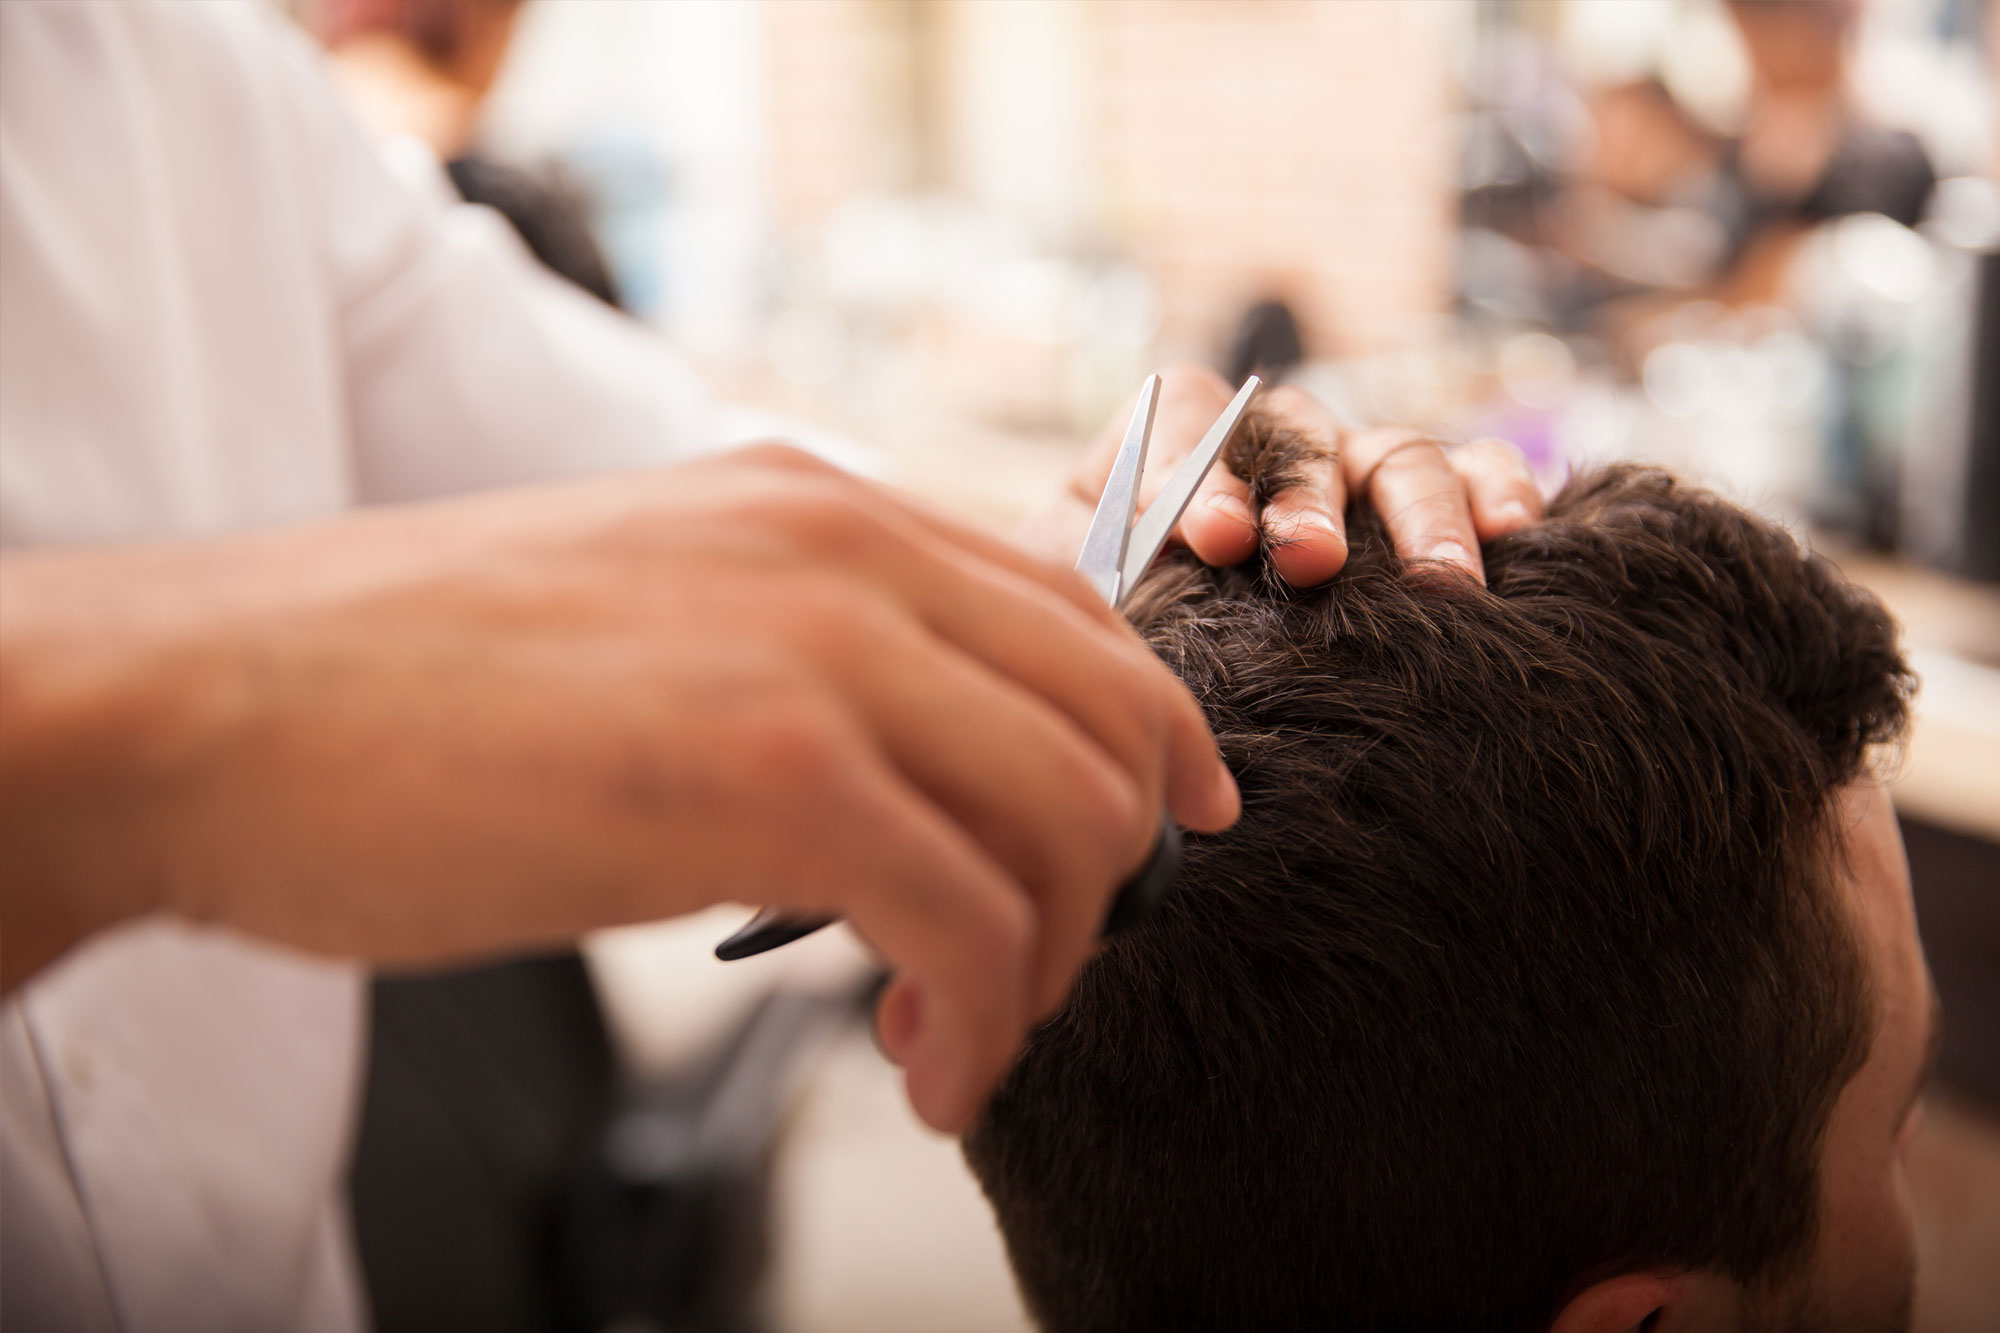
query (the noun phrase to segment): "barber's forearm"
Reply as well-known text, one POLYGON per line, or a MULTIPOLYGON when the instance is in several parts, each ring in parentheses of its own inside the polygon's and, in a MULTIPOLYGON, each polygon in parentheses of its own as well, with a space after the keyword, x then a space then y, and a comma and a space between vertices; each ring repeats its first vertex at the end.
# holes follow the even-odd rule
POLYGON ((142 552, 12 553, 0 559, 0 989, 10 991, 88 935, 163 905, 169 873, 176 775, 198 741, 200 700, 213 697, 212 674, 195 656, 175 650, 142 613, 147 555, 142 552))

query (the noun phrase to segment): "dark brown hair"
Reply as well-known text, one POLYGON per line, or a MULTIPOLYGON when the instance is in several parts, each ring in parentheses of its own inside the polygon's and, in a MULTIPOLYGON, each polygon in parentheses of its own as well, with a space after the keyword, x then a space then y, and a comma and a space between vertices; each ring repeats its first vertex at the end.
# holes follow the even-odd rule
MULTIPOLYGON (((965 1146, 995 1208, 1027 1303, 1048 1330, 1322 1326, 1348 1329, 1543 1328, 1576 1285, 1627 1265, 1717 1269, 1751 1282, 1785 1273, 1814 1241, 1820 1136, 1838 1090, 1864 1061, 1873 1015, 1859 947, 1833 889, 1829 797, 1903 728, 1910 680, 1882 607, 1774 526, 1656 471, 1621 467, 1573 478, 1535 527, 1485 545, 1488 586, 1397 558, 1372 512, 1350 511, 1350 564, 1328 587, 1294 592, 1261 561, 1218 571, 1178 557, 1151 572, 1134 619, 1203 702, 1245 798, 1242 822, 1224 835, 1190 838, 1181 887, 1152 921, 1110 943, 1085 970, 1065 1009, 1038 1032, 965 1146)), ((1257 431, 1234 462, 1263 494, 1297 470, 1299 443, 1257 431)))

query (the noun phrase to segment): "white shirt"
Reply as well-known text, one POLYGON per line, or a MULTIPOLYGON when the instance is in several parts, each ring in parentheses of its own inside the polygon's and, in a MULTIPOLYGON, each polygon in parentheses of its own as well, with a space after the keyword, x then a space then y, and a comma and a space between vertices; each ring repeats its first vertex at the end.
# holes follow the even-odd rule
MULTIPOLYGON (((485 210, 442 206, 395 182, 345 116, 304 39, 250 4, 8 0, 0 6, 0 542, 22 544, 186 537, 307 518, 354 505, 673 457, 710 444, 715 416, 693 376, 647 331, 540 271, 501 221, 485 210)), ((356 971, 156 920, 90 942, 16 992, 0 1015, 0 1325, 17 1330, 354 1329, 366 1324, 340 1210, 364 1013, 356 971)))

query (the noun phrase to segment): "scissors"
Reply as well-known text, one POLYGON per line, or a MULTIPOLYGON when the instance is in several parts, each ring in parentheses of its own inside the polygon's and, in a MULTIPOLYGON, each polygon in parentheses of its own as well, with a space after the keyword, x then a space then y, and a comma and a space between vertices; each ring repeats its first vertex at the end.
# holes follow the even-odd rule
MULTIPOLYGON (((1262 382, 1252 374, 1135 524, 1139 487, 1158 402, 1161 380, 1157 373, 1146 380, 1088 530, 1075 567, 1114 609, 1121 609, 1157 555, 1200 484, 1235 433, 1262 382)), ((1100 933, 1111 936, 1146 917, 1173 887, 1180 867, 1180 832, 1171 817, 1163 814, 1159 838, 1143 867, 1119 888, 1100 933)), ((767 908, 714 948, 718 959, 732 961, 764 953, 816 932, 832 922, 832 917, 791 915, 767 908)))

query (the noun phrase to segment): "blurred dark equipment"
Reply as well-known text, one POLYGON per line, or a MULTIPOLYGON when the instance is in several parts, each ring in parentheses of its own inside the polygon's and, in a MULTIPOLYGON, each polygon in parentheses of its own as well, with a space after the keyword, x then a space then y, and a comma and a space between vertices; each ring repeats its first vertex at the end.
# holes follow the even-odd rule
POLYGON ((2000 882, 2000 846, 1982 838, 1905 818, 1901 824, 1909 859, 1919 928, 1944 1012, 1944 1040, 1937 1069, 1938 1083, 1962 1095, 1977 1099, 1989 1110, 2000 1109, 2000 973, 1992 965, 2000 955, 2000 896, 1993 891, 2000 882))
POLYGON ((1302 335, 1295 316, 1287 304, 1280 300, 1272 299, 1255 303, 1239 319, 1223 370, 1224 378, 1232 384, 1240 384, 1252 374, 1274 384, 1304 359, 1302 335))
MULTIPOLYGON (((1908 556, 1961 576, 2000 583, 2000 235, 1990 245, 1959 247, 1941 241, 1933 247, 1945 276, 1940 300, 1924 312, 1928 341, 1934 348, 1916 384, 1922 410, 1914 417, 1901 444, 1898 543, 1908 556)), ((2000 665, 1989 655, 1985 664, 2000 665)))
POLYGON ((848 995, 779 991, 768 994, 714 1054, 671 1078, 626 1089, 592 1157, 574 1182, 561 1268, 566 1308, 561 1328, 578 1333, 759 1333, 758 1288, 769 1258, 771 1164, 787 1113, 815 1055, 846 1026, 866 1015, 882 981, 878 977, 848 995))
POLYGON ((589 202, 583 190, 565 174, 553 169, 534 174, 474 155, 453 159, 446 167, 456 191, 468 202, 492 207, 504 216, 543 265, 615 308, 623 308, 614 279, 591 230, 589 202))
POLYGON ((770 1166, 789 1106, 815 1055, 848 1024, 866 1015, 880 980, 846 993, 773 992, 711 1051, 663 1081, 620 1085, 597 1001, 581 958, 567 953, 432 977, 380 978, 373 987, 375 1018, 363 1110, 351 1179, 354 1232, 378 1333, 607 1333, 758 1333, 758 1289, 769 1255, 770 1166))
POLYGON ((613 1093, 616 1072, 601 1013, 582 959, 572 952, 437 976, 377 978, 372 988, 373 1013, 363 1108, 351 1175, 354 1233, 378 1333, 451 1329, 489 1333, 527 1333, 559 1327, 559 1271, 564 1215, 571 1182, 602 1127, 613 1093))
POLYGON ((2000 250, 1980 256, 1972 357, 1972 399, 1969 411, 1969 445, 1960 522, 1958 573, 2000 583, 2000 250))

